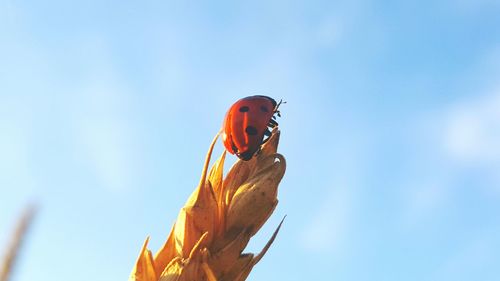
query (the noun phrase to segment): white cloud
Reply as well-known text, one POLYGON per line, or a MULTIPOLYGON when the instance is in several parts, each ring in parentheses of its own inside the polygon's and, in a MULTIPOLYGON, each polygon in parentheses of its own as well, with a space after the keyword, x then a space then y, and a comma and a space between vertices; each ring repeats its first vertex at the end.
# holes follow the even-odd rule
POLYGON ((316 36, 319 43, 323 46, 331 47, 337 44, 341 38, 343 34, 343 22, 337 17, 328 17, 322 22, 320 24, 318 28, 316 36))
POLYGON ((0 186, 1 194, 20 193, 23 191, 30 193, 34 191, 37 184, 37 180, 33 172, 32 166, 30 162, 32 150, 32 136, 31 132, 33 125, 33 107, 30 100, 5 95, 0 98, 0 186))
POLYGON ((442 206, 447 197, 448 191, 448 184, 443 181, 431 181, 419 185, 409 186, 407 193, 409 203, 407 205, 407 213, 405 219, 405 224, 412 225, 420 222, 421 219, 433 214, 433 211, 442 206))
POLYGON ((349 223, 352 213, 353 190, 351 185, 347 184, 335 184, 332 188, 332 190, 320 206, 315 212, 316 216, 307 224, 300 237, 302 245, 306 250, 313 252, 328 252, 332 251, 337 253, 340 252, 340 247, 345 243, 346 235, 350 228, 349 223))
POLYGON ((141 171, 141 162, 139 148, 136 144, 138 134, 131 119, 131 94, 126 82, 120 76, 116 68, 113 64, 104 42, 98 38, 87 38, 84 42, 80 42, 83 46, 80 51, 84 57, 88 56, 88 60, 82 59, 82 67, 85 71, 83 80, 69 102, 67 115, 74 117, 71 120, 74 133, 75 150, 81 151, 80 157, 86 160, 100 183, 104 186, 113 190, 120 190, 128 188, 137 183, 136 178, 141 171))
POLYGON ((491 11, 492 9, 500 7, 500 4, 498 0, 454 0, 452 1, 448 1, 450 6, 451 7, 456 9, 460 12, 464 14, 468 14, 477 15, 486 11, 491 11))
POLYGON ((446 107, 438 113, 431 114, 429 118, 420 121, 412 137, 418 144, 422 152, 415 156, 414 162, 418 164, 418 177, 409 178, 404 194, 404 199, 407 203, 406 213, 404 217, 405 224, 418 224, 438 210, 446 208, 450 193, 455 192, 454 186, 461 177, 471 175, 475 177, 479 175, 483 182, 478 185, 482 192, 491 192, 496 195, 500 190, 500 128, 500 90, 485 95, 481 95, 465 100, 458 101, 446 107))
POLYGON ((446 151, 453 160, 474 164, 491 164, 500 163, 500 90, 491 95, 485 96, 473 101, 463 103, 456 106, 449 112, 444 139, 444 143, 446 151))
POLYGON ((36 185, 36 181, 29 163, 30 159, 28 142, 29 138, 19 123, 15 122, 5 122, 0 119, 0 129, 2 136, 0 139, 0 189, 2 194, 19 193, 23 190, 30 192, 34 191, 36 185))
POLYGON ((499 272, 497 264, 498 256, 498 244, 497 240, 498 234, 498 229, 492 228, 486 228, 458 249, 442 262, 441 264, 428 280, 483 280, 484 276, 480 278, 480 273, 488 273, 492 275, 499 272))
POLYGON ((119 112, 120 96, 115 88, 109 87, 109 85, 97 85, 83 92, 81 98, 91 100, 91 104, 79 104, 80 109, 80 113, 75 121, 75 125, 77 145, 83 149, 83 156, 89 160, 99 181, 105 186, 114 190, 119 190, 128 187, 131 182, 134 175, 134 148, 130 142, 133 137, 131 128, 127 126, 126 119, 119 112), (98 112, 100 107, 108 112, 98 112))

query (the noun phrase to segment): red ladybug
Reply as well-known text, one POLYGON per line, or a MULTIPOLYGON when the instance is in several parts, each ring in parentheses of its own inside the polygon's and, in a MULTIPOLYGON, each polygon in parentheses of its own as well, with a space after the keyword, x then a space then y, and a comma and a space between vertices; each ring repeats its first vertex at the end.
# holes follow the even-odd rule
POLYGON ((262 143, 265 142, 264 137, 272 135, 267 127, 273 128, 279 124, 275 121, 276 115, 280 116, 278 108, 281 103, 278 103, 273 99, 267 96, 257 95, 243 98, 233 104, 226 114, 223 125, 223 139, 224 145, 228 152, 237 156, 241 159, 246 161, 251 159, 254 154, 259 150, 262 143))

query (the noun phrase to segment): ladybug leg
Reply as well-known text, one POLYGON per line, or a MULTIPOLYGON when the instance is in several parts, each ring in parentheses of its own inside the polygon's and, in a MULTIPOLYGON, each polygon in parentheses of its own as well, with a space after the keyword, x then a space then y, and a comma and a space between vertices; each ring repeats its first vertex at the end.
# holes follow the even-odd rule
POLYGON ((281 117, 280 111, 277 109, 274 111, 273 119, 276 119, 276 115, 279 117, 281 117))
MULTIPOLYGON (((271 132, 269 129, 265 129, 267 130, 264 133, 264 138, 262 142, 262 144, 263 144, 268 141, 268 140, 272 133, 271 132)), ((259 149, 260 151, 260 148, 259 149)))
POLYGON ((271 119, 269 122, 268 126, 272 128, 276 127, 278 124, 275 120, 271 119))

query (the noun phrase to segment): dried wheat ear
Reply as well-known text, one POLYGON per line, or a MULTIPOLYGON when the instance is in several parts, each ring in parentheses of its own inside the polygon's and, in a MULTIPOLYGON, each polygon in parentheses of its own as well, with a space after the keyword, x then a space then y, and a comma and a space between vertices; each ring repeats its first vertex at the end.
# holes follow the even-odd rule
POLYGON ((277 150, 280 134, 279 130, 275 127, 270 138, 264 143, 260 152, 248 161, 238 160, 223 179, 223 171, 225 151, 208 172, 209 164, 216 137, 209 148, 200 182, 181 210, 166 242, 154 256, 147 248, 149 237, 145 241, 129 280, 143 281, 244 281, 256 263, 260 261, 273 242, 283 221, 279 225, 269 241, 258 255, 243 252, 251 237, 256 234, 275 209, 278 202, 277 195, 278 186, 285 172, 286 164, 284 157, 277 150))

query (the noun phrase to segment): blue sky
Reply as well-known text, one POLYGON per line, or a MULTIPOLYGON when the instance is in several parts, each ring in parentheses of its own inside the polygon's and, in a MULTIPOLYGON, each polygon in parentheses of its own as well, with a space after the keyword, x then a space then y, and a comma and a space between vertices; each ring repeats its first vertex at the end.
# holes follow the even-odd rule
MULTIPOLYGON (((253 271, 249 280, 498 280, 500 276, 500 79, 500 2, 496 0, 422 1, 221 1, 213 3, 192 1, 106 1, 46 1, 40 2, 0 0, 0 248, 5 246, 18 215, 28 202, 37 202, 40 209, 13 280, 65 280, 125 280, 128 276, 145 237, 150 234, 153 251, 162 244, 179 210, 198 181, 205 153, 228 107, 239 98, 259 93, 288 101, 282 107, 280 151, 287 157, 287 172, 279 190, 280 204, 268 223, 249 245, 248 251, 259 251, 284 214, 288 216, 273 247, 253 271)), ((223 151, 220 142, 216 153, 223 151)))

